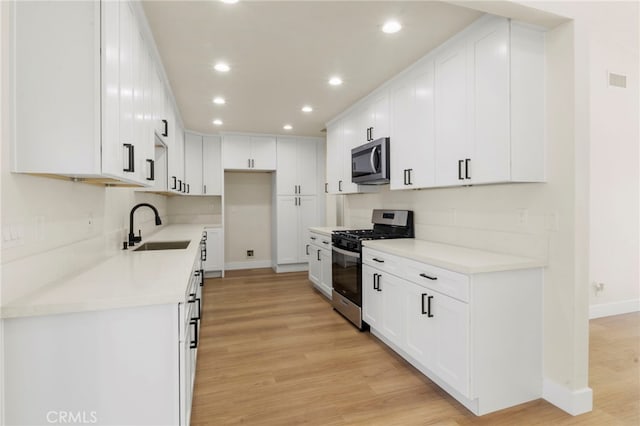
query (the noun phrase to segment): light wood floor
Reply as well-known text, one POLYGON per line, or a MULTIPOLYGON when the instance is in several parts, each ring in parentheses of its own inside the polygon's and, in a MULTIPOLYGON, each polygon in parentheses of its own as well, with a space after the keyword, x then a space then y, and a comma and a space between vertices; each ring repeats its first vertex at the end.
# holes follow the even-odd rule
POLYGON ((590 384, 594 392, 594 411, 574 418, 542 399, 478 418, 368 333, 360 333, 332 310, 327 300, 312 288, 304 273, 273 274, 269 269, 228 272, 224 279, 208 279, 205 286, 205 299, 192 416, 192 425, 403 425, 608 425, 640 425, 640 314, 630 314, 591 321, 590 384))

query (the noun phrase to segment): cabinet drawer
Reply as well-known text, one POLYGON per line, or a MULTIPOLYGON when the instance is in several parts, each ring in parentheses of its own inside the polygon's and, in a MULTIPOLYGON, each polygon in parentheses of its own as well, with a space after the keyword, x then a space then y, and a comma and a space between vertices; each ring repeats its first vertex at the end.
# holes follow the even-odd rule
POLYGON ((331 236, 328 236, 312 232, 310 232, 310 243, 318 248, 323 249, 331 250, 331 236))
POLYGON ((404 259, 403 267, 401 269, 401 277, 419 285, 433 289, 446 295, 465 302, 469 302, 469 276, 420 262, 408 259, 404 259))
POLYGON ((403 259, 397 256, 366 248, 363 248, 362 260, 363 264, 369 265, 383 271, 402 277, 400 264, 403 262, 403 259))

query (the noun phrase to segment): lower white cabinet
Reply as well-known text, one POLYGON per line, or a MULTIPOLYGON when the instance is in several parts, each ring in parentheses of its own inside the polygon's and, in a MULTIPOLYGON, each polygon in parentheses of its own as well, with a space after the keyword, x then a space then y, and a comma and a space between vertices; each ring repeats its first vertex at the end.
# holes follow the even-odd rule
POLYGON ((224 267, 224 237, 223 228, 205 228, 206 236, 206 254, 203 258, 203 268, 205 272, 223 271, 224 267))
POLYGON ((362 287, 363 291, 363 319, 370 327, 372 333, 378 337, 475 414, 481 415, 541 397, 542 386, 541 313, 542 285, 542 269, 525 269, 465 275, 395 255, 364 247, 363 252, 362 287))
POLYGON ((277 240, 277 264, 280 265, 302 263, 307 263, 306 245, 308 240, 308 227, 317 225, 318 217, 316 196, 277 196, 276 216, 277 228, 276 236, 277 240))
POLYGON ((331 299, 332 285, 332 266, 331 243, 331 236, 327 236, 316 232, 309 232, 309 239, 306 248, 306 253, 308 257, 309 265, 309 279, 317 289, 323 293, 327 298, 331 299))
POLYGON ((180 303, 142 306, 63 314, 3 319, 4 363, 13 367, 4 370, 4 425, 40 425, 53 423, 143 425, 188 425, 190 421, 191 399, 195 374, 201 314, 200 260, 196 259, 186 287, 184 298, 180 303))

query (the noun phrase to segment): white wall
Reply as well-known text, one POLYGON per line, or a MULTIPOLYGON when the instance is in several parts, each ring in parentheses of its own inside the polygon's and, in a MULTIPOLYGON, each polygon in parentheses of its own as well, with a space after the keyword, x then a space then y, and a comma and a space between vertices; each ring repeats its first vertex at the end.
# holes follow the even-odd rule
POLYGON ((201 224, 222 224, 222 200, 220 196, 170 196, 167 201, 169 223, 182 224, 188 223, 201 224))
POLYGON ((241 269, 255 267, 271 267, 272 227, 272 173, 224 172, 224 197, 225 269, 241 269), (254 257, 247 257, 245 252, 250 249, 254 250, 254 257))

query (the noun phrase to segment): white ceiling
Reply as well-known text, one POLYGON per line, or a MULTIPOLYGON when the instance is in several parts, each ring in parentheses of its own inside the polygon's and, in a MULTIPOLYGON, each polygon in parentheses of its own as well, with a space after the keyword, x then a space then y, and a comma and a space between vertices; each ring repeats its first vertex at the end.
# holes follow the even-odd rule
POLYGON ((439 2, 423 1, 400 2, 396 1, 244 1, 231 5, 215 0, 201 1, 144 1, 143 6, 186 128, 203 133, 230 131, 321 136, 326 122, 473 21, 482 14, 478 11, 439 2), (382 33, 381 26, 390 17, 402 22, 403 30, 391 35, 382 33), (227 61, 232 68, 229 73, 221 74, 211 69, 217 60, 227 61), (334 74, 341 76, 345 83, 338 87, 329 86, 327 80, 334 74), (213 105, 213 96, 224 96, 228 102, 224 105, 213 105), (301 113, 301 107, 306 104, 313 106, 313 113, 301 113), (212 125, 213 118, 223 119, 223 126, 212 125), (287 122, 294 130, 286 131, 282 128, 287 122))

